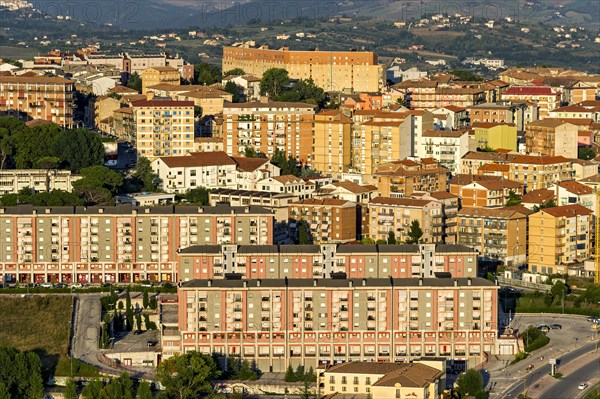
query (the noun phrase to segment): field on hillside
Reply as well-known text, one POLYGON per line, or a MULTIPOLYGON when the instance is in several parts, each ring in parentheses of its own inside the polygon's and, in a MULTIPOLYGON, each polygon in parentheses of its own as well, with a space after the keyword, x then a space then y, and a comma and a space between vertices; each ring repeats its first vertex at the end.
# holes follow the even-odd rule
POLYGON ((0 346, 12 346, 25 351, 34 351, 40 355, 45 370, 52 370, 56 365, 58 359, 67 355, 70 335, 72 307, 72 298, 68 296, 32 296, 26 297, 1 295, 0 300, 0 346))

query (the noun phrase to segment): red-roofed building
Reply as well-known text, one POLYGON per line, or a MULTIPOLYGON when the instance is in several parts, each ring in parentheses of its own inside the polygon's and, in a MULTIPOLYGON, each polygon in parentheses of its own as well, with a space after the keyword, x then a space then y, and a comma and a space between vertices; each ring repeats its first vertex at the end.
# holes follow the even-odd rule
POLYGON ((437 161, 425 158, 418 162, 407 160, 390 162, 379 165, 374 175, 376 179, 379 191, 382 196, 395 197, 400 197, 409 196, 416 191, 425 191, 430 192, 441 191, 445 191, 447 186, 447 179, 449 172, 447 168, 438 165, 437 161))
POLYGON ((339 199, 306 199, 288 205, 290 236, 299 239, 302 237, 308 237, 310 242, 300 242, 300 244, 314 243, 315 244, 346 243, 355 241, 360 238, 360 231, 357 231, 357 207, 356 203, 339 199), (302 234, 299 229, 306 229, 302 234))
POLYGON ((528 154, 551 156, 563 156, 566 158, 577 158, 578 154, 578 127, 574 124, 555 119, 545 119, 532 122, 526 125, 525 137, 526 143, 526 150, 528 154))
POLYGON ((556 204, 560 206, 564 205, 579 204, 595 212, 595 195, 592 188, 584 184, 574 180, 567 181, 562 181, 557 183, 549 189, 554 191, 558 200, 556 204))
POLYGON ((543 86, 514 86, 501 93, 501 100, 505 101, 522 102, 531 102, 536 103, 539 107, 539 116, 541 119, 548 117, 550 111, 559 107, 561 99, 561 92, 555 92, 551 87, 543 86))

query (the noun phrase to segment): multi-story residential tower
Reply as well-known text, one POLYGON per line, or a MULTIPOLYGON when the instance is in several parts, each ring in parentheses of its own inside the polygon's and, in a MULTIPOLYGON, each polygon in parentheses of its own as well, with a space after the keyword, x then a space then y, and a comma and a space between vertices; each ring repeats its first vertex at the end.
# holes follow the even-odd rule
POLYGON ((312 166, 326 175, 339 178, 343 172, 348 172, 351 162, 351 134, 352 120, 344 115, 339 110, 324 110, 315 115, 314 131, 313 158, 312 166))
POLYGON ((38 119, 55 123, 66 128, 74 127, 73 114, 75 106, 74 102, 75 82, 66 78, 41 76, 0 76, 0 113, 25 120, 38 119))
POLYGON ((135 124, 137 155, 151 159, 163 156, 183 155, 188 154, 194 150, 194 103, 188 101, 156 100, 144 100, 133 103, 133 118, 135 124))

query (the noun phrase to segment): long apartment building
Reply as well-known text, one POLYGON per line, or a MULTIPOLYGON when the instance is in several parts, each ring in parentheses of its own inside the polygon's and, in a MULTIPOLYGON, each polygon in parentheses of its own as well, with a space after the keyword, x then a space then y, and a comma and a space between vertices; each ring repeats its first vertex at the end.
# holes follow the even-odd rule
POLYGON ((17 194, 21 190, 27 188, 33 189, 37 192, 44 192, 54 190, 61 190, 70 192, 73 188, 72 183, 81 178, 79 175, 73 175, 71 171, 65 170, 26 169, 10 169, 8 170, 0 170, 0 195, 11 193, 17 194))
POLYGON ((197 245, 179 250, 179 280, 185 282, 197 279, 225 279, 235 277, 247 279, 282 279, 286 277, 297 279, 326 279, 343 276, 350 278, 407 278, 434 277, 439 273, 449 273, 454 277, 477 277, 477 251, 463 245, 451 244, 349 245, 321 244, 323 245, 197 245))
POLYGON ((284 372, 290 364, 294 367, 301 364, 307 368, 329 363, 361 361, 406 361, 423 356, 442 356, 465 361, 469 367, 481 363, 490 355, 500 353, 513 354, 513 345, 505 347, 497 337, 498 286, 482 278, 452 278, 398 279, 394 278, 364 279, 286 279, 214 280, 199 279, 184 283, 178 290, 180 340, 171 339, 165 344, 170 350, 180 346, 181 353, 193 350, 209 355, 213 353, 238 356, 256 362, 261 371, 284 372))
POLYGON ((589 259, 591 252, 591 242, 590 244, 593 211, 579 204, 574 204, 543 209, 529 217, 529 270, 536 273, 545 273, 550 274, 554 273, 567 274, 569 265, 589 259))
POLYGON ((528 251, 528 215, 533 213, 523 207, 509 208, 496 209, 492 208, 463 208, 458 213, 458 243, 471 247, 478 251, 482 258, 488 260, 498 260, 507 266, 518 266, 526 263, 528 251))
POLYGON ((194 149, 194 103, 189 101, 177 101, 157 99, 143 100, 132 103, 137 152, 138 156, 153 159, 163 156, 185 155, 191 153, 194 149))
POLYGON ((526 143, 526 150, 528 154, 551 156, 563 156, 567 158, 577 158, 578 154, 578 126, 558 119, 548 119, 532 122, 526 125, 525 135, 526 143))
POLYGON ((239 68, 248 74, 261 78, 266 70, 273 68, 281 68, 286 69, 291 79, 312 79, 316 85, 327 91, 379 92, 383 83, 383 66, 378 63, 377 55, 372 52, 338 51, 291 51, 286 47, 276 50, 263 46, 259 48, 223 46, 222 71, 228 71, 239 68))
POLYGON ((449 106, 453 106, 465 108, 486 102, 487 90, 479 84, 463 86, 459 84, 443 85, 436 81, 406 81, 395 85, 394 88, 404 95, 405 100, 410 104, 411 108, 418 109, 427 109, 432 110, 449 106))
POLYGON ((0 274, 10 280, 24 282, 94 282, 129 283, 143 280, 160 281, 177 281, 177 249, 195 245, 220 244, 273 244, 273 214, 260 207, 231 207, 225 203, 214 207, 204 207, 170 206, 139 208, 124 205, 113 207, 34 207, 25 205, 0 209, 0 240, 4 243, 0 249, 0 274))
POLYGON ((74 127, 73 113, 75 108, 74 98, 75 88, 75 81, 59 77, 35 76, 0 76, 0 114, 16 117, 23 120, 39 119, 55 123, 66 128, 74 127))
POLYGON ((244 155, 246 148, 250 148, 263 153, 269 158, 278 150, 307 164, 311 165, 313 161, 313 125, 315 117, 315 105, 300 103, 270 102, 262 103, 239 103, 225 104, 223 111, 223 130, 222 135, 225 152, 231 156, 244 155))

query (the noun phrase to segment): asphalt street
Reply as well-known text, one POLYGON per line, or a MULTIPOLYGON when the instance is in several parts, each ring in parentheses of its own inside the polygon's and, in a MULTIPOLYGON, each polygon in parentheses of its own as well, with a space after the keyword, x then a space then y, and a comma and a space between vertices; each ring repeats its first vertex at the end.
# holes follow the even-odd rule
POLYGON ((600 354, 598 354, 589 361, 582 364, 575 370, 565 375, 554 385, 547 391, 540 396, 539 399, 577 398, 578 396, 584 396, 587 391, 579 390, 578 385, 584 382, 588 384, 588 389, 593 386, 593 381, 597 382, 600 377, 600 354))

